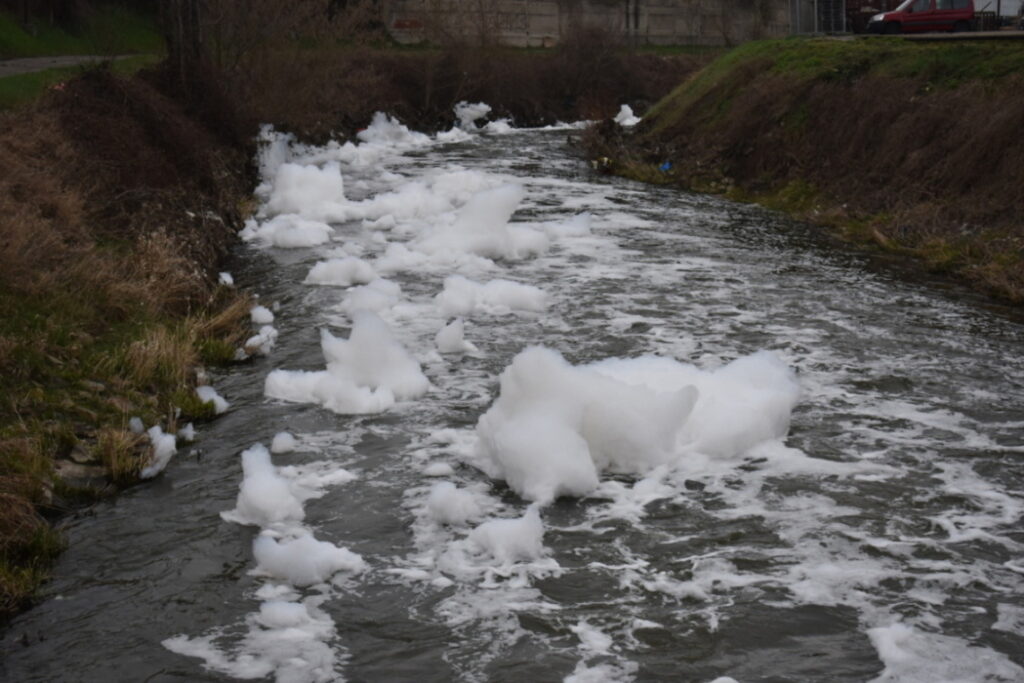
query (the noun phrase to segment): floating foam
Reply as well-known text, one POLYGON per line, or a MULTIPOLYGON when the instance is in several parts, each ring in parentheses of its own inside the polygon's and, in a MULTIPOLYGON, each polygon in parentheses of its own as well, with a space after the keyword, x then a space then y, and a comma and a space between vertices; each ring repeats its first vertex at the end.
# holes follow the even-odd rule
POLYGON ((354 217, 344 193, 344 184, 339 163, 328 162, 322 166, 298 164, 286 162, 277 167, 270 196, 262 210, 267 216, 294 215, 313 221, 330 222, 341 222, 354 217))
POLYGON ((710 373, 666 358, 615 359, 578 367, 571 366, 557 352, 534 346, 517 355, 501 376, 499 397, 478 422, 477 464, 491 476, 505 479, 515 491, 528 500, 546 503, 561 495, 582 496, 596 488, 600 471, 642 474, 691 452, 720 457, 734 457, 763 442, 784 437, 788 429, 790 413, 799 397, 799 386, 791 370, 772 353, 763 352, 743 358, 710 373))
POLYGON ((253 323, 260 325, 268 325, 273 323, 275 318, 273 313, 267 308, 261 305, 255 305, 250 311, 250 316, 253 323))
POLYGON ((445 481, 435 484, 431 489, 427 503, 427 509, 430 516, 437 524, 450 525, 463 525, 472 520, 478 519, 482 513, 480 507, 472 493, 457 488, 453 483, 445 481))
POLYGON ((351 317, 358 311, 362 310, 378 312, 392 308, 401 301, 401 288, 396 282, 382 278, 378 278, 365 285, 351 288, 346 293, 338 309, 351 317))
POLYGON ((614 118, 614 121, 620 125, 626 127, 632 127, 639 123, 641 119, 635 116, 631 107, 624 103, 620 108, 620 110, 614 118))
POLYGON ((197 395, 201 402, 206 403, 212 403, 214 408, 215 414, 221 414, 227 411, 230 407, 230 403, 217 393, 217 392, 211 385, 202 385, 195 388, 197 395))
POLYGON ((178 430, 176 437, 187 442, 195 441, 196 433, 193 423, 190 422, 178 430))
POLYGON ((287 581, 293 586, 304 587, 325 582, 333 575, 341 571, 359 572, 365 569, 365 564, 361 556, 350 551, 325 541, 317 541, 311 533, 304 533, 294 538, 280 540, 268 532, 263 532, 253 541, 253 553, 258 566, 256 571, 270 576, 287 581))
POLYGON ((302 521, 305 515, 301 500, 293 492, 288 480, 280 475, 272 463, 270 453, 262 444, 256 444, 241 453, 243 476, 234 510, 220 513, 223 519, 245 525, 253 525, 264 527, 282 523, 302 521))
POLYGON ((275 434, 271 444, 270 451, 273 454, 279 454, 291 452, 296 448, 296 438, 291 434, 283 431, 275 434))
POLYGON ((278 331, 272 325, 263 325, 257 334, 250 337, 243 345, 242 349, 246 355, 269 355, 276 343, 278 336, 278 331))
POLYGON ((332 259, 316 263, 305 278, 305 283, 312 284, 342 286, 347 287, 357 284, 365 284, 374 280, 377 276, 370 264, 358 258, 349 257, 338 259, 332 259))
POLYGON ((448 317, 469 315, 475 312, 484 312, 494 314, 506 314, 513 311, 539 312, 545 310, 547 303, 547 296, 544 291, 536 287, 503 279, 496 279, 483 284, 468 279, 460 275, 454 275, 445 278, 443 291, 435 297, 435 303, 442 314, 448 317))
POLYGON ((900 622, 887 626, 868 629, 868 635, 885 667, 881 675, 874 679, 872 683, 930 683, 936 681, 1024 681, 1024 669, 1012 662, 1006 655, 986 647, 973 646, 962 640, 949 636, 922 631, 900 622))
POLYGON ((481 102, 473 104, 466 101, 461 101, 454 106, 454 112, 459 124, 460 128, 465 131, 473 131, 477 130, 476 121, 487 116, 491 109, 489 105, 481 102))
POLYGON ((327 615, 310 603, 305 604, 280 600, 271 600, 260 604, 260 612, 247 616, 248 631, 239 644, 232 646, 218 646, 213 635, 196 638, 179 635, 162 641, 162 645, 172 652, 202 659, 206 668, 235 678, 250 679, 272 677, 279 683, 323 683, 340 680, 337 669, 340 663, 335 652, 328 644, 336 635, 335 625, 327 615))
POLYGON ((282 214, 260 224, 254 219, 247 220, 244 228, 239 234, 242 240, 248 242, 256 241, 262 245, 281 248, 300 248, 316 246, 329 242, 334 231, 330 226, 321 221, 307 219, 291 214, 282 214))
POLYGON ((164 470, 176 451, 176 437, 172 434, 167 434, 158 426, 154 426, 147 431, 152 447, 152 452, 149 465, 142 469, 139 476, 143 479, 151 479, 164 470))
POLYGON ((448 252, 466 252, 493 259, 519 260, 542 253, 550 246, 550 239, 543 232, 520 226, 509 226, 509 220, 524 196, 523 187, 516 185, 505 185, 477 193, 462 207, 454 223, 437 226, 432 232, 413 244, 414 249, 429 254, 448 252))
POLYGON ((478 349, 471 343, 464 340, 464 322, 462 318, 455 318, 437 333, 435 337, 435 343, 439 352, 444 354, 459 353, 477 353, 478 349))
POLYGON ((510 564, 521 561, 529 561, 541 558, 544 553, 543 537, 544 530, 538 508, 531 505, 522 518, 502 519, 495 519, 482 523, 469 534, 468 539, 473 546, 492 557, 500 564, 510 564))
POLYGON ((414 398, 426 392, 430 385, 416 361, 393 336, 386 323, 375 314, 365 310, 357 310, 353 315, 353 326, 348 340, 336 338, 325 330, 321 330, 321 348, 327 363, 327 370, 317 372, 276 370, 268 375, 265 384, 265 394, 270 397, 289 401, 320 404, 335 412, 349 414, 380 412, 393 405, 394 401, 414 398))
POLYGON ((218 276, 218 283, 227 286, 234 286, 234 281, 233 276, 227 272, 220 272, 218 276))

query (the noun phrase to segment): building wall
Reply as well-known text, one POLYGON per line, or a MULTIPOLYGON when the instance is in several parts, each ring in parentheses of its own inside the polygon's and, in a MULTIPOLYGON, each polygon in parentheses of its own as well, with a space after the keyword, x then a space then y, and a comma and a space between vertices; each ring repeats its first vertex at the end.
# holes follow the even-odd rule
POLYGON ((636 44, 730 45, 752 39, 783 36, 790 34, 791 0, 390 0, 384 3, 384 19, 394 38, 400 42, 459 40, 520 46, 550 47, 579 28, 595 27, 606 30, 636 44))

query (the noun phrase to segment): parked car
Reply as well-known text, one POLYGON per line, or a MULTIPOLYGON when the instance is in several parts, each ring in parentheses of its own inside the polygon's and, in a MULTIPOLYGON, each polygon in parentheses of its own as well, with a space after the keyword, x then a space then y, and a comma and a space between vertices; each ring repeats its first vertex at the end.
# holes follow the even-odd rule
POLYGON ((973 0, 906 0, 893 11, 880 13, 873 16, 868 25, 868 32, 892 34, 933 31, 951 31, 958 32, 971 30, 975 13, 973 0))

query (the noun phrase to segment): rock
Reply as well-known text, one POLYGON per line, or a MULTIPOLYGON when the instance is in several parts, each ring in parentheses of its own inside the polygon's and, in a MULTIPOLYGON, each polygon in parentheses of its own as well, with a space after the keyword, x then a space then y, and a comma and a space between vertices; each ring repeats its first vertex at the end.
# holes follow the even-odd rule
POLYGON ((64 483, 73 488, 91 488, 99 490, 105 488, 108 483, 106 468, 100 466, 81 464, 67 460, 60 459, 55 461, 54 472, 64 483))

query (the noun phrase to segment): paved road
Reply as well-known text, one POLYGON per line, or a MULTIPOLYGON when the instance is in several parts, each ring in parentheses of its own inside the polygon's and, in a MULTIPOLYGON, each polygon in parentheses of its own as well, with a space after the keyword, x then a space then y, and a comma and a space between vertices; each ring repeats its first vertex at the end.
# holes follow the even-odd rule
MULTIPOLYGON (((67 67, 104 61, 109 57, 90 55, 75 55, 71 56, 54 56, 13 59, 0 61, 0 78, 50 69, 67 67)), ((119 59, 123 57, 119 56, 112 59, 119 59)))

